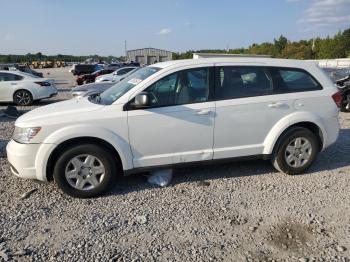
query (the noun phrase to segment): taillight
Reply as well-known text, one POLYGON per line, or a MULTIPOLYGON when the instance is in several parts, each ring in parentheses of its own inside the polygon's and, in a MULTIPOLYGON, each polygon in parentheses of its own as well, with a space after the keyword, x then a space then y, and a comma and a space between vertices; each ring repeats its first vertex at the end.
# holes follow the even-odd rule
POLYGON ((34 82, 37 84, 41 86, 49 86, 52 85, 48 82, 34 82))
POLYGON ((340 92, 338 92, 334 94, 333 93, 332 98, 337 106, 340 107, 341 105, 342 97, 340 92))

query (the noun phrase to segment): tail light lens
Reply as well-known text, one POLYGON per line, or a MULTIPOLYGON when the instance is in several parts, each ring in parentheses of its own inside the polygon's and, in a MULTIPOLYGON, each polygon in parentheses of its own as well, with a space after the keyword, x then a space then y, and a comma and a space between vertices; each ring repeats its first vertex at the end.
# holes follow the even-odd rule
POLYGON ((333 93, 332 98, 336 105, 340 108, 341 104, 342 97, 340 92, 338 92, 334 94, 333 93))
POLYGON ((37 84, 41 86, 50 86, 52 85, 48 82, 42 81, 44 82, 34 82, 37 84))

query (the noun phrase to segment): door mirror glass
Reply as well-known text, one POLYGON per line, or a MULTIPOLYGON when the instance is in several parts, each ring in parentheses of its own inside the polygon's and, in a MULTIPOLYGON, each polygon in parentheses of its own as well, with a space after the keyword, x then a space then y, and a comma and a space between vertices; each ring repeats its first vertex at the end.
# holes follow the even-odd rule
POLYGON ((144 92, 142 92, 137 95, 136 94, 134 105, 134 107, 138 109, 143 108, 145 108, 149 106, 150 102, 148 93, 144 92))

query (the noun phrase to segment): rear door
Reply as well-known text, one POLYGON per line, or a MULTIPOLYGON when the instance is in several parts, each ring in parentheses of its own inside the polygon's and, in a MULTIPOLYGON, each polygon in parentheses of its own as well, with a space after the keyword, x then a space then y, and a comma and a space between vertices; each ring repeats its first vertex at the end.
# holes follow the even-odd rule
POLYGON ((215 130, 214 139, 214 159, 218 159, 254 155, 259 155, 263 153, 263 143, 268 133, 274 124, 285 115, 289 114, 293 109, 293 102, 285 100, 281 97, 275 97, 273 90, 273 81, 267 68, 260 66, 238 66, 222 64, 216 64, 216 84, 215 88, 216 110, 215 130))

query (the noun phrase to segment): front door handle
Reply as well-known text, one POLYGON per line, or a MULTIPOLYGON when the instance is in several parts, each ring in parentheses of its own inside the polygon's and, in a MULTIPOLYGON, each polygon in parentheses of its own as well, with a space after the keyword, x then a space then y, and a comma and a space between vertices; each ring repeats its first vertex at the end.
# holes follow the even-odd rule
POLYGON ((268 104, 268 107, 271 108, 280 108, 284 106, 286 106, 286 104, 281 102, 276 102, 268 104))
POLYGON ((198 110, 198 112, 197 110, 195 114, 200 115, 208 115, 212 112, 209 110, 198 110))

